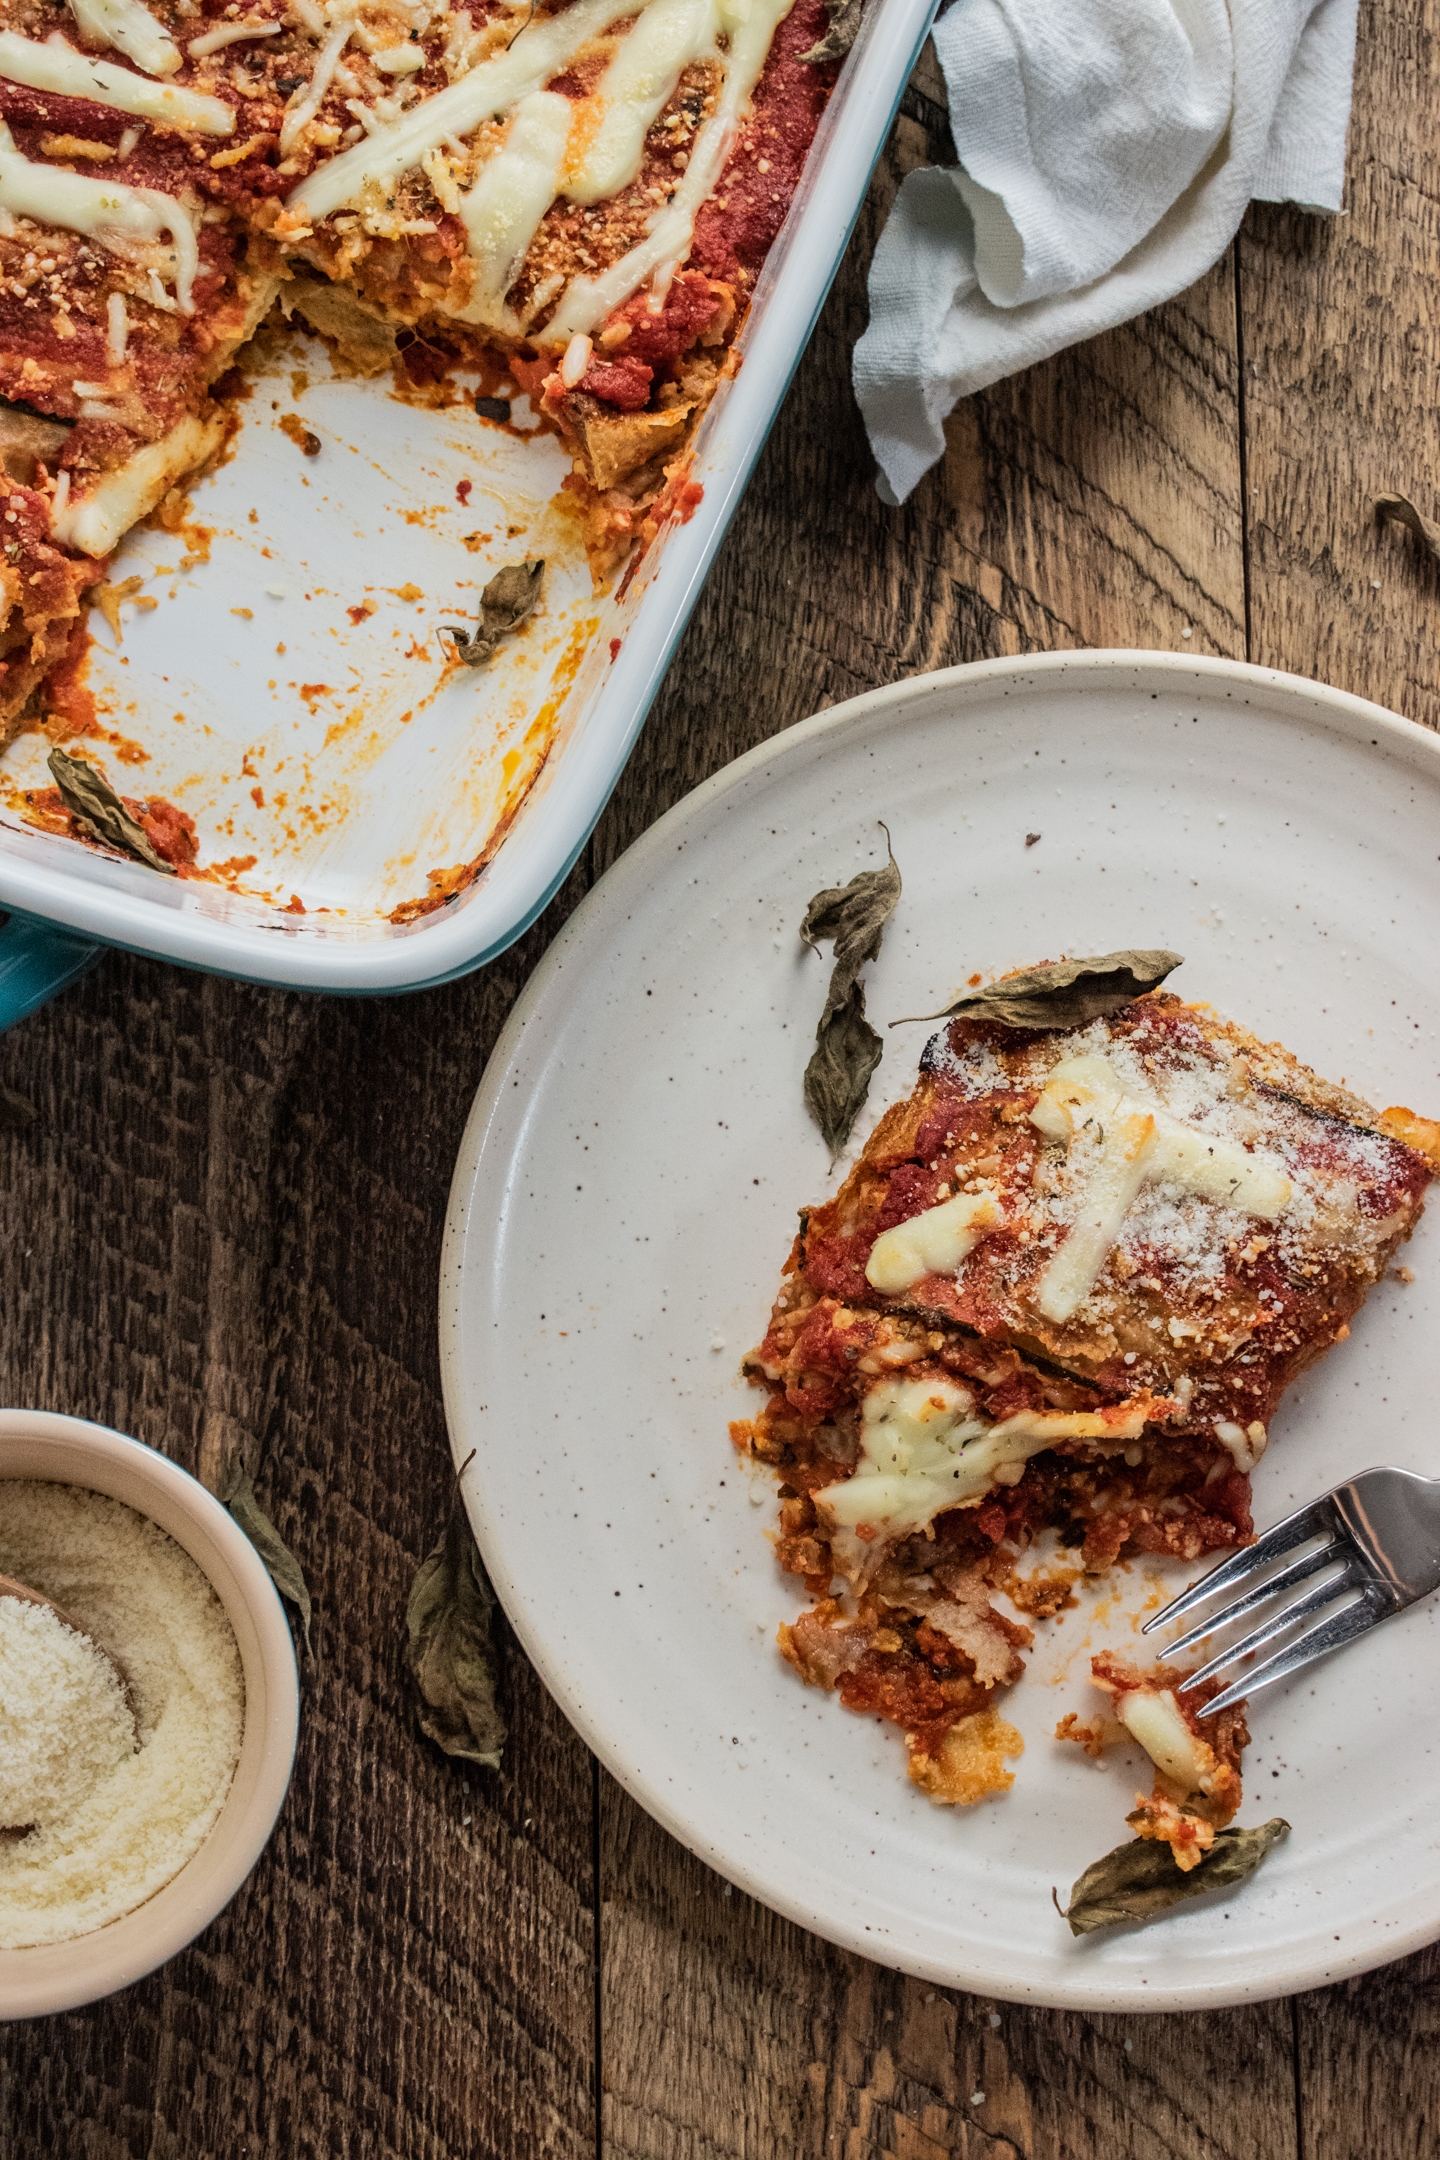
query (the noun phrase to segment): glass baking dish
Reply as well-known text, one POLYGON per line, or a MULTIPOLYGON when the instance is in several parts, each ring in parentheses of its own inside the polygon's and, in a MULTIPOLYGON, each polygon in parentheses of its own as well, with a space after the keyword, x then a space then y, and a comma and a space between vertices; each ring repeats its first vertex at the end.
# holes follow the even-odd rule
POLYGON ((508 428, 477 420, 463 380, 408 394, 335 371, 325 346, 300 332, 268 334, 229 457, 193 490, 189 522, 180 531, 136 530, 121 547, 110 583, 138 576, 150 608, 121 610, 123 644, 97 616, 89 672, 106 731, 86 744, 121 792, 163 796, 197 818, 203 862, 228 861, 236 887, 167 878, 24 824, 18 791, 49 784, 43 735, 20 736, 0 768, 0 1025, 24 1016, 109 944, 259 983, 362 996, 430 987, 484 964, 521 935, 565 879, 620 775, 817 318, 932 15, 934 0, 878 0, 847 60, 738 344, 744 364, 716 395, 697 438, 692 476, 704 492, 688 521, 668 524, 632 575, 595 594, 575 524, 556 505, 569 456, 517 400, 508 428), (440 623, 475 616, 479 588, 500 564, 543 554, 548 568, 541 615, 481 670, 446 669, 440 623), (450 896, 445 873, 473 860, 502 835, 476 879, 450 896))

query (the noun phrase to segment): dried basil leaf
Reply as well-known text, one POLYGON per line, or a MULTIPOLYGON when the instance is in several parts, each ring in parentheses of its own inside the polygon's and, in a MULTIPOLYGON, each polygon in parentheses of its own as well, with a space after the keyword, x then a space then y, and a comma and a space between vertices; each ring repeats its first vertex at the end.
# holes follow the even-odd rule
POLYGON ((828 997, 824 1017, 817 1032, 817 1046, 807 1066, 804 1078, 804 1098, 834 1159, 846 1144, 855 1120, 866 1099, 871 1078, 883 1055, 883 1040, 864 1017, 865 995, 863 983, 852 982, 838 1009, 828 997))
POLYGON ((102 775, 92 766, 56 747, 49 752, 48 765, 64 804, 81 827, 97 839, 167 875, 174 875, 174 866, 159 855, 146 834, 102 775))
POLYGON ((230 1512, 255 1547, 281 1595, 297 1608, 301 1620, 306 1650, 310 1652, 311 1597, 300 1565, 271 1522, 261 1509, 256 1498, 253 1477, 247 1472, 242 1477, 228 1503, 230 1512))
POLYGON ((963 1014, 1025 1028, 1054 1029, 1081 1027, 1108 1015, 1153 988, 1182 963, 1182 956, 1166 950, 1134 950, 1077 960, 1051 963, 1015 974, 961 996, 939 1012, 910 1019, 931 1021, 963 1014))
POLYGON ((1220 1887, 1241 1884, 1257 1870, 1274 1844, 1290 1830, 1285 1819, 1275 1818, 1258 1827, 1221 1829, 1203 1859, 1189 1872, 1179 1869, 1167 1843, 1139 1838, 1112 1851, 1087 1868, 1072 1888, 1070 1903, 1062 1912, 1074 1935, 1081 1936, 1115 1923, 1154 1918, 1182 1901, 1220 1887))
POLYGON ((864 964, 878 956, 885 928, 902 892, 901 878, 889 844, 888 829, 881 823, 887 839, 888 864, 880 870, 860 873, 843 888, 826 888, 812 897, 800 929, 801 938, 815 950, 822 941, 833 941, 835 966, 847 968, 851 979, 864 964))
POLYGON ((824 1007, 816 1033, 816 1047, 804 1075, 804 1098, 834 1158, 845 1145, 883 1052, 883 1041, 865 1018, 864 990, 858 979, 860 969, 878 956, 886 926, 899 900, 902 883, 884 824, 889 861, 884 869, 860 873, 843 888, 826 888, 812 897, 799 934, 815 950, 823 940, 833 942, 833 964, 824 1007))
POLYGON ((1420 540, 1435 560, 1440 561, 1440 525, 1424 517, 1406 496, 1383 493, 1374 498, 1374 507, 1378 517, 1404 525, 1420 540))
POLYGON ((814 63, 843 59, 851 48, 863 20, 866 0, 825 0, 829 24, 822 38, 811 48, 798 57, 805 63, 814 63))
POLYGON ((406 1661, 423 1703, 418 1716, 422 1730, 448 1754, 498 1770, 506 1732, 495 1698, 497 1671, 491 1628, 494 1601, 462 1503, 455 1498, 444 1537, 416 1571, 408 1604, 406 1661))
POLYGON ((502 637, 521 623, 533 611, 541 596, 545 566, 543 559, 503 567, 486 585, 481 595, 479 625, 469 636, 459 625, 441 625, 442 633, 454 639, 456 656, 467 666, 481 666, 492 656, 502 637))

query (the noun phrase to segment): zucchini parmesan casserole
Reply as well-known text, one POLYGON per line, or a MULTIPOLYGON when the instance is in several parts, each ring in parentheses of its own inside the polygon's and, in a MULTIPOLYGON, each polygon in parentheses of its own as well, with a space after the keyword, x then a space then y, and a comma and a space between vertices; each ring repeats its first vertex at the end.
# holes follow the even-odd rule
POLYGON ((694 499, 685 449, 726 369, 757 273, 782 223, 837 70, 823 55, 824 0, 147 0, 9 0, 0 34, 0 457, 7 481, 0 560, 0 741, 45 712, 45 683, 75 648, 85 599, 126 531, 220 455, 235 418, 212 394, 272 305, 297 315, 364 373, 407 364, 480 366, 524 392, 574 455, 568 488, 598 580, 694 499))
MULTIPOLYGON (((1168 1554, 1191 1562, 1251 1539, 1250 1477, 1287 1384, 1339 1339, 1417 1221, 1440 1155, 1440 1126, 1397 1108, 1382 1113, 1211 1011, 1156 990, 1079 1029, 1027 1028, 962 1013, 926 1045, 914 1093, 887 1111, 835 1198, 804 1211, 764 1340, 745 1363, 767 1404, 731 1437, 781 1480, 780 1566, 802 1579, 814 1605, 781 1632, 781 1650, 803 1679, 902 1728, 913 1781, 935 1801, 967 1803, 1009 1786, 1020 1739, 995 1700, 1021 1673, 1032 1621, 1071 1603, 1072 1583, 1129 1555, 1168 1554), (1020 1576, 1020 1556, 1041 1530, 1055 1531, 1074 1562, 1020 1576)), ((1104 1655, 1092 1662, 1105 1714, 1060 1727, 1094 1754, 1123 1731, 1153 1757, 1156 1789, 1130 1819, 1141 1835, 1168 1841, 1181 1867, 1194 1866, 1239 1804, 1243 1713, 1203 1714, 1218 1682, 1176 1695, 1181 1674, 1104 1655)))

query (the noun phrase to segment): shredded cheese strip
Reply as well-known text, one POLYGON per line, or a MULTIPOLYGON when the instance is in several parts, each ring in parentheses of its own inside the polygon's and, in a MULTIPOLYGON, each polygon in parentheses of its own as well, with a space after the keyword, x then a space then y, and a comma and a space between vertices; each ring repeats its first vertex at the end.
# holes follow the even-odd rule
POLYGON ((704 56, 720 58, 714 47, 727 11, 723 0, 656 0, 636 23, 594 91, 590 106, 600 114, 576 165, 567 176, 563 191, 570 200, 587 205, 611 198, 637 178, 647 132, 676 89, 683 68, 704 56))
POLYGON ((235 42, 279 34, 283 26, 279 21, 269 20, 236 23, 215 29, 190 41, 186 48, 192 59, 201 59, 235 42))
POLYGON ((452 134, 463 139, 483 123, 506 114, 561 73, 583 46, 618 20, 645 10, 652 0, 579 0, 555 17, 540 19, 521 31, 502 55, 478 65, 447 89, 426 100, 398 122, 319 167, 295 187, 286 204, 293 214, 314 223, 357 199, 370 182, 387 189, 452 134))
POLYGON ((1252 1420, 1245 1428, 1231 1421, 1217 1421, 1214 1427, 1215 1436, 1231 1455, 1236 1467, 1242 1474, 1249 1475, 1265 1452, 1268 1442, 1267 1428, 1260 1420, 1252 1420))
POLYGON ((83 36, 95 44, 108 45, 121 52, 152 76, 169 76, 182 66, 182 55, 170 34, 138 0, 68 0, 69 8, 83 36))
POLYGON ((218 98, 150 80, 127 69, 83 55, 55 33, 42 44, 7 31, 0 32, 0 76, 36 89, 87 100, 184 131, 225 137, 234 133, 235 117, 231 107, 218 98))
POLYGON ((875 1242, 866 1269, 867 1280, 883 1294, 899 1294, 930 1274, 952 1275, 987 1231, 998 1226, 1003 1217, 991 1193, 958 1195, 882 1233, 875 1242))
POLYGON ((437 149, 426 154, 422 167, 442 208, 450 215, 461 215, 463 200, 448 160, 443 152, 437 149))
POLYGON ((282 158, 288 154, 304 130, 314 118, 329 88, 343 52, 355 28, 353 19, 343 21, 332 30, 319 54, 308 86, 296 93, 282 120, 278 146, 282 158))
POLYGON ((112 292, 108 298, 107 315, 106 357, 111 366, 118 367, 124 364, 128 347, 129 324, 125 296, 118 292, 112 292))
POLYGON ((373 52, 371 56, 373 64, 377 70, 393 76, 402 76, 421 71, 426 64, 426 55, 421 45, 408 43, 373 52))
POLYGON ((486 41, 483 31, 476 28, 466 8, 456 6, 450 14, 446 42, 441 58, 448 81, 453 83, 470 71, 486 41))
POLYGON ((1173 1691, 1133 1690, 1116 1696, 1116 1714, 1164 1777, 1170 1778, 1184 1796, 1198 1791, 1207 1795, 1213 1793, 1216 1759, 1212 1749, 1188 1729, 1173 1691))
POLYGON ((139 247, 156 244, 168 232, 172 241, 176 298, 181 312, 193 313, 192 287, 199 261, 195 230, 181 202, 158 190, 130 187, 33 162, 17 150, 8 126, 0 121, 0 209, 45 225, 58 226, 90 235, 113 254, 130 255, 139 247))
POLYGON ((474 185, 461 197, 459 213, 467 231, 469 250, 477 265, 471 297, 458 319, 518 331, 519 327, 503 302, 542 219, 555 197, 571 129, 572 107, 566 97, 541 90, 521 101, 502 150, 483 167, 474 185))
POLYGON ((743 114, 765 64, 776 29, 789 13, 794 0, 751 0, 742 20, 737 0, 726 0, 724 11, 730 19, 731 39, 724 87, 711 118, 696 137, 685 176, 671 203, 651 219, 648 238, 600 274, 572 281, 544 333, 547 342, 565 342, 577 332, 592 332, 650 276, 658 275, 662 291, 689 249, 697 214, 719 178, 739 130, 743 114))
POLYGON ((721 25, 719 0, 655 0, 633 27, 595 90, 585 124, 574 126, 576 110, 566 98, 542 90, 521 101, 503 147, 486 164, 460 207, 477 273, 468 302, 453 312, 458 320, 520 332, 524 325, 503 303, 540 223, 558 192, 586 205, 610 197, 632 181, 640 169, 646 132, 673 92, 685 65, 713 46, 721 25), (566 153, 574 135, 582 145, 578 164, 566 153))
POLYGON ((1151 1170, 1156 1131, 1154 1115, 1116 1103, 1109 1109, 1099 1161, 1072 1226, 1041 1279, 1035 1301, 1039 1313, 1057 1324, 1070 1318, 1090 1292, 1121 1233, 1126 1218, 1151 1170))

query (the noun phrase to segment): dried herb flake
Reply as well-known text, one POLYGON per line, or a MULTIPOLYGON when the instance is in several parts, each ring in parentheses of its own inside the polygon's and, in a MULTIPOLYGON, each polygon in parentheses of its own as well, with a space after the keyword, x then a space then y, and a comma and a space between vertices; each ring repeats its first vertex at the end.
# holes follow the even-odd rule
POLYGON ((149 838, 104 777, 92 766, 56 747, 50 751, 47 763, 63 802, 78 825, 93 837, 167 875, 175 875, 174 867, 157 852, 149 838))
POLYGON ((883 1041, 865 1018, 865 989, 858 979, 860 970, 878 956, 885 928, 899 899, 903 886, 885 826, 889 859, 885 869, 860 873, 844 887, 824 889, 811 899, 799 934, 815 950, 822 941, 833 941, 833 966, 813 1052, 804 1077, 804 1098, 834 1158, 845 1145, 883 1052, 883 1041))
POLYGON ((1374 498, 1374 508, 1379 518, 1404 525, 1417 537, 1436 561, 1440 563, 1440 526, 1423 516, 1409 498, 1396 494, 1382 494, 1374 498))
POLYGON ((1022 971, 957 998, 942 1011, 910 1019, 932 1021, 963 1015, 1033 1029, 1066 1029, 1082 1027, 1113 1012, 1152 989, 1182 963, 1182 956, 1166 950, 1135 950, 1054 963, 1022 971))
POLYGON ((258 1503, 252 1476, 247 1472, 242 1477, 228 1503, 229 1511, 255 1547, 281 1595, 298 1609, 301 1621, 307 1654, 310 1650, 311 1597, 300 1565, 258 1503))
POLYGON ((859 31, 864 15, 866 0, 825 0, 829 23, 821 39, 799 57, 803 63, 817 63, 842 59, 847 55, 859 31))
POLYGON ((492 1640, 493 1596, 461 1500, 455 1498, 444 1537, 416 1572, 407 1608, 406 1661, 423 1702, 418 1716, 423 1731, 449 1755, 463 1757, 482 1766, 499 1769, 506 1730, 496 1704, 497 1667, 492 1640))
POLYGON ((490 659, 504 635, 517 627, 532 612, 540 599, 546 563, 541 559, 503 567, 487 584, 481 594, 479 624, 470 635, 458 625, 442 624, 442 634, 452 637, 457 658, 468 666, 481 666, 490 659))
POLYGON ((1277 1818, 1254 1828, 1232 1828, 1219 1831, 1211 1848, 1193 1869, 1183 1872, 1174 1860, 1168 1843, 1140 1838, 1118 1847, 1087 1868, 1072 1888, 1070 1902, 1062 1912, 1074 1935, 1081 1936, 1115 1923, 1156 1918, 1180 1902, 1220 1887, 1241 1885, 1257 1870, 1274 1844, 1290 1830, 1285 1819, 1277 1818))

